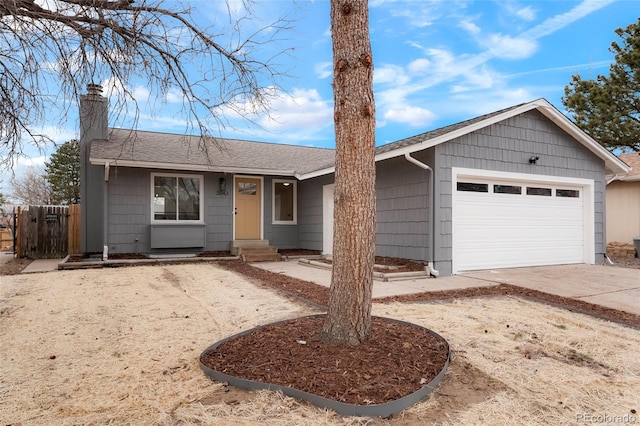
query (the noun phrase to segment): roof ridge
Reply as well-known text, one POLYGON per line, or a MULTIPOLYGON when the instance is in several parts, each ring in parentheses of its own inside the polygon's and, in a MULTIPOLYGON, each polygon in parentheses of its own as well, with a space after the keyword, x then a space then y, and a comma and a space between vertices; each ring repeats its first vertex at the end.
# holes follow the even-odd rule
MULTIPOLYGON (((224 137, 210 136, 211 138, 223 141, 230 141, 257 144, 277 145, 298 148, 322 150, 328 150, 335 151, 336 148, 320 147, 300 145, 291 143, 275 142, 262 141, 224 137)), ((167 132, 163 132, 144 130, 121 128, 109 127, 110 131, 114 130, 119 131, 138 133, 156 134, 161 135, 192 138, 200 138, 203 136, 201 135, 183 134, 167 132)))

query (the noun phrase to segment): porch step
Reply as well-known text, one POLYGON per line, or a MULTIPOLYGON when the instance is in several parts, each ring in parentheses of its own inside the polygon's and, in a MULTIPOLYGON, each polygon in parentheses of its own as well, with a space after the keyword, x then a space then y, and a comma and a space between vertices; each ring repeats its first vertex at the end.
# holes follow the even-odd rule
POLYGON ((233 240, 230 244, 230 250, 232 255, 236 256, 240 255, 240 250, 243 248, 262 248, 269 247, 269 240, 233 240))
POLYGON ((281 255, 277 252, 277 248, 273 247, 260 247, 256 248, 240 248, 240 256, 244 262, 258 262, 277 261, 281 261, 281 255))
POLYGON ((231 247, 231 252, 236 255, 241 257, 244 262, 257 262, 280 261, 282 256, 278 253, 277 248, 270 246, 268 240, 237 240, 232 242, 231 247))

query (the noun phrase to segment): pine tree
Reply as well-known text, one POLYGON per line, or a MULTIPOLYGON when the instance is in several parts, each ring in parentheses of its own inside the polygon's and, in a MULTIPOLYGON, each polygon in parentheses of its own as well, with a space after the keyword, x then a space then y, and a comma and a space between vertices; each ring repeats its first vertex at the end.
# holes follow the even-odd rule
POLYGON ((50 185, 51 197, 52 203, 64 205, 69 204, 76 204, 80 202, 80 180, 79 176, 80 172, 79 144, 78 140, 70 140, 61 145, 54 154, 51 155, 50 161, 45 163, 46 178, 50 185))
POLYGON ((615 61, 610 67, 609 76, 598 75, 595 80, 584 80, 578 75, 573 75, 570 83, 565 89, 565 95, 562 101, 568 111, 572 113, 577 125, 601 144, 610 149, 616 149, 640 151, 640 17, 637 22, 625 28, 619 28, 614 31, 621 39, 621 43, 613 42, 609 50, 615 54, 615 61))

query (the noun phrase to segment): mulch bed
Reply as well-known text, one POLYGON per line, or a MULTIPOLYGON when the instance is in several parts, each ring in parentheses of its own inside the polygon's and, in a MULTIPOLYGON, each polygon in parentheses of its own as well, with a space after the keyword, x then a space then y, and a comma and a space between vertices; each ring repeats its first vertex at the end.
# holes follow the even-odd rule
POLYGON ((373 318, 370 338, 356 347, 328 345, 320 341, 318 334, 324 321, 324 317, 306 317, 267 326, 228 341, 202 355, 201 360, 205 365, 218 372, 259 382, 289 387, 340 402, 360 405, 379 404, 395 400, 415 392, 434 379, 442 370, 447 360, 448 346, 445 340, 428 332, 424 329, 378 317, 373 318))
POLYGON ((322 255, 320 250, 300 249, 279 249, 278 251, 281 255, 286 256, 293 256, 297 257, 302 256, 318 256, 322 255))
POLYGON ((202 252, 197 254, 197 257, 228 257, 232 256, 231 252, 229 251, 205 251, 207 252, 202 252))
MULTIPOLYGON (((425 272, 425 264, 415 261, 403 259, 388 257, 376 256, 375 259, 374 272, 389 273, 414 272, 425 272)), ((317 261, 331 265, 332 263, 332 259, 318 259, 317 261)))

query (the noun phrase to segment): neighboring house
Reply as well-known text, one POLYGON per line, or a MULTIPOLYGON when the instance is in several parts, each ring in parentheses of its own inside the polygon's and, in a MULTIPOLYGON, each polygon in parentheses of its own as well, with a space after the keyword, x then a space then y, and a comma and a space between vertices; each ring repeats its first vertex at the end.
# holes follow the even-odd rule
MULTIPOLYGON (((377 255, 429 261, 433 273, 444 276, 477 269, 577 263, 602 263, 605 251, 605 174, 628 173, 628 167, 578 128, 546 100, 540 99, 378 147, 376 151, 377 177, 377 255)), ((119 253, 229 250, 238 241, 268 240, 274 247, 332 251, 334 150, 223 139, 208 144, 204 155, 199 137, 107 128, 107 102, 97 87, 81 98, 81 140, 83 220, 83 251, 119 253)))
POLYGON ((610 176, 607 182, 606 193, 606 227, 607 243, 614 242, 633 244, 635 238, 640 237, 640 153, 623 154, 617 157, 631 167, 630 172, 610 176))

